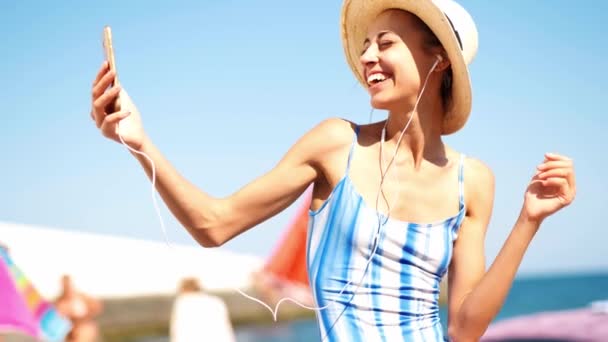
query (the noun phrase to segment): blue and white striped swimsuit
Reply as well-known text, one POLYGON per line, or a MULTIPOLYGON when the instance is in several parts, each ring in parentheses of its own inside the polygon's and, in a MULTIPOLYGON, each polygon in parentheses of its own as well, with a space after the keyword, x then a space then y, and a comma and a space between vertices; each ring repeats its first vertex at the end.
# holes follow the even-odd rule
POLYGON ((448 268, 458 230, 465 214, 463 190, 463 157, 461 156, 458 175, 459 189, 459 212, 454 216, 439 222, 426 224, 405 222, 386 217, 367 205, 354 187, 349 175, 350 165, 359 130, 357 126, 355 137, 350 151, 345 175, 333 190, 326 202, 316 211, 310 211, 309 217, 307 265, 312 290, 317 306, 326 308, 316 313, 323 341, 414 341, 444 341, 443 330, 440 322, 438 300, 440 282, 448 268), (363 273, 373 250, 373 239, 378 227, 378 215, 386 222, 381 228, 376 251, 361 283, 363 273), (350 281, 350 285, 340 294, 343 288, 350 281))

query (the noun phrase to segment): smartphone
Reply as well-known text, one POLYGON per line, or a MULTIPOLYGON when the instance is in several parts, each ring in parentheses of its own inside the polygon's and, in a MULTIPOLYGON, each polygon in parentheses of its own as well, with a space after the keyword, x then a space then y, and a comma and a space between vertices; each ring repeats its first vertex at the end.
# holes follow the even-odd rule
MULTIPOLYGON (((118 75, 116 71, 116 66, 114 53, 114 49, 112 41, 112 32, 110 26, 105 26, 103 32, 103 46, 105 57, 109 64, 109 68, 116 74, 115 78, 111 85, 112 86, 119 85, 118 75)), ((117 97, 115 101, 106 107, 106 113, 110 114, 115 112, 119 110, 120 108, 119 98, 117 97)))

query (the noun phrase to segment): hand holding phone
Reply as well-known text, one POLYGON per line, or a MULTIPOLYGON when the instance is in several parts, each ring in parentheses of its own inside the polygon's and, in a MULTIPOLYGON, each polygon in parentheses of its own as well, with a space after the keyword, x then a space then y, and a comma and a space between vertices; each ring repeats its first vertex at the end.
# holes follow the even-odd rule
POLYGON ((91 117, 104 136, 112 140, 125 144, 131 148, 139 150, 145 138, 145 134, 138 110, 126 91, 119 83, 116 71, 116 67, 112 42, 112 33, 110 27, 106 26, 103 31, 103 47, 105 55, 105 63, 100 67, 92 86, 92 104, 91 117), (107 74, 112 70, 112 76, 107 74))

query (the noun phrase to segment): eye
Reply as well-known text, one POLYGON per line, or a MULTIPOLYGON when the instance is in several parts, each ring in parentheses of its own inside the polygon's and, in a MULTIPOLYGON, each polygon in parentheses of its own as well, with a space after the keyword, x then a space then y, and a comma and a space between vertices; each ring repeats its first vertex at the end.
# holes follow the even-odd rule
POLYGON ((378 43, 379 48, 384 49, 390 47, 393 43, 392 41, 384 40, 386 41, 382 41, 378 43))

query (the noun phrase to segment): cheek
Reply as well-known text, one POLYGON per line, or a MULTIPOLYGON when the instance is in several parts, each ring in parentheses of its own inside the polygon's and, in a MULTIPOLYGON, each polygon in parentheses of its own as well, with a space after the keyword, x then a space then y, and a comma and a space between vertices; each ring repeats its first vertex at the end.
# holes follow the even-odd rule
POLYGON ((419 73, 417 69, 414 64, 402 63, 395 69, 395 81, 397 86, 401 88, 413 89, 417 89, 420 83, 419 73))

